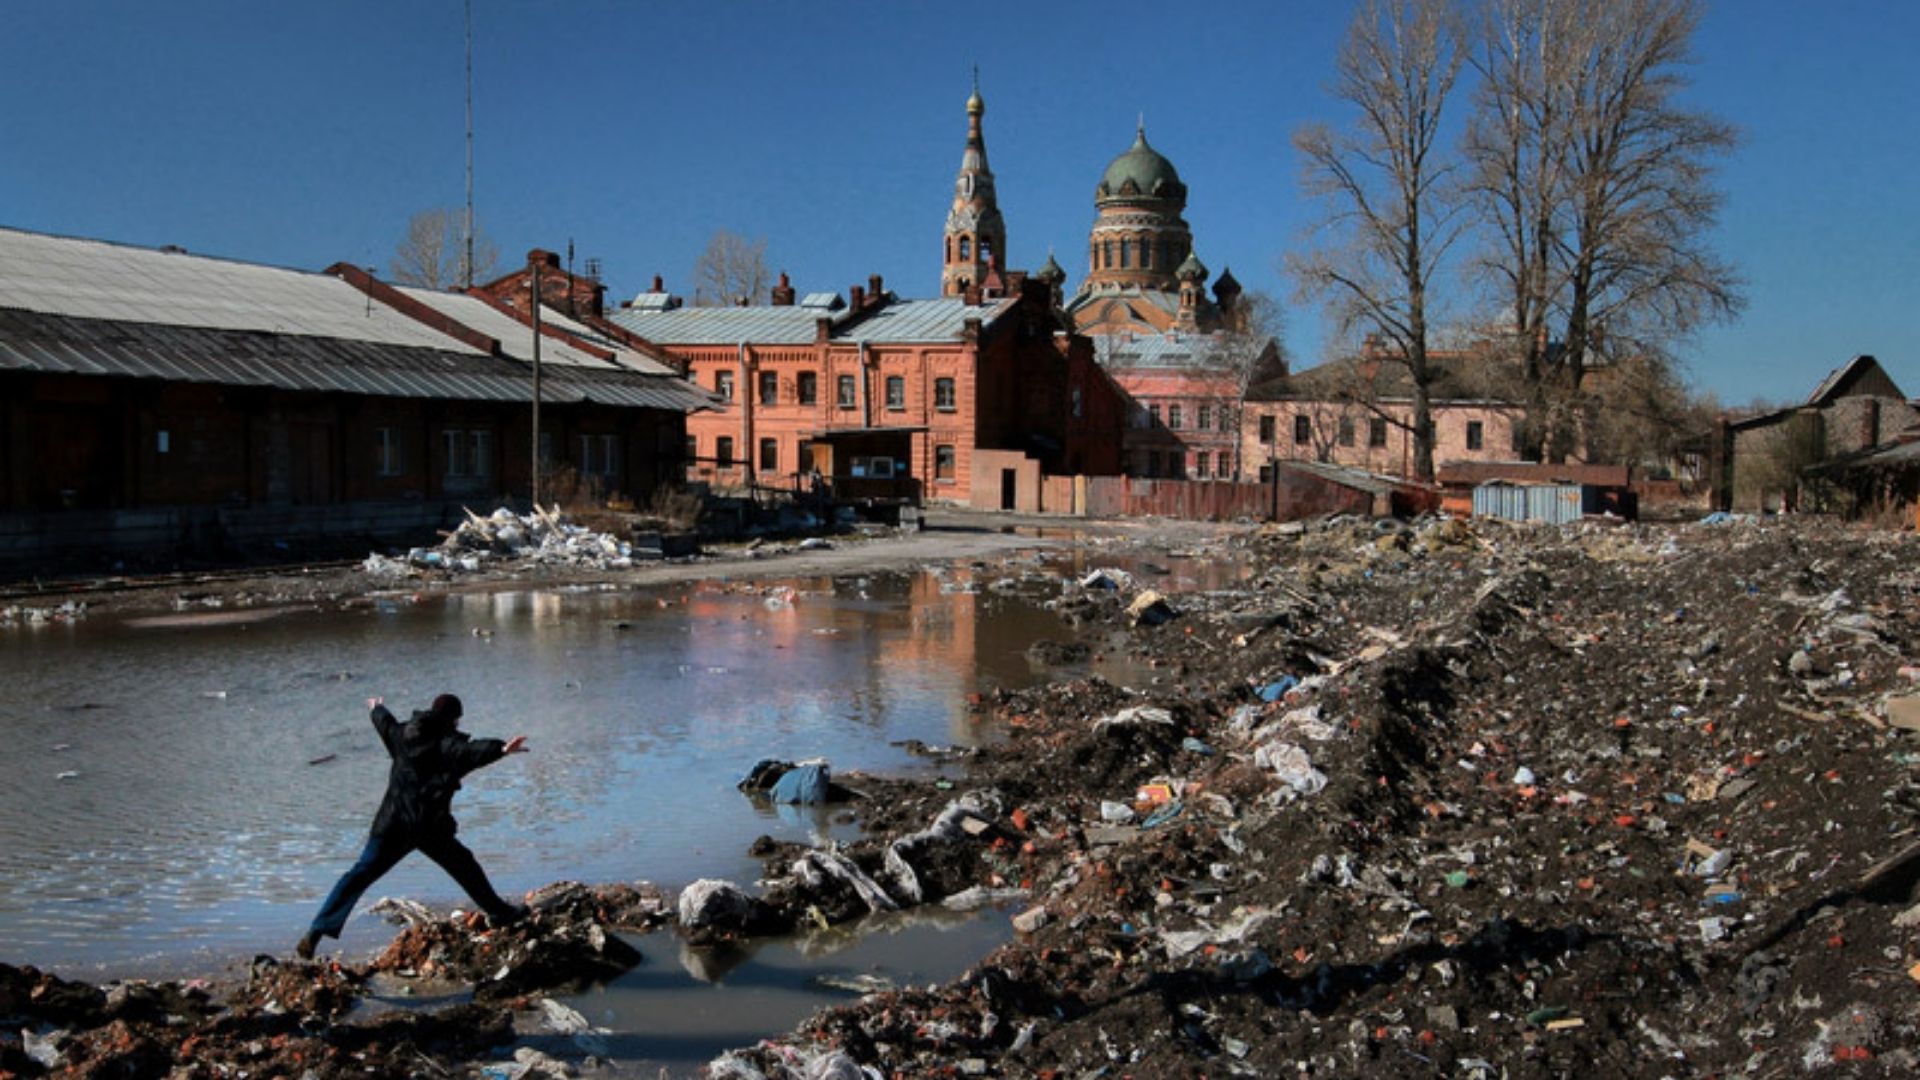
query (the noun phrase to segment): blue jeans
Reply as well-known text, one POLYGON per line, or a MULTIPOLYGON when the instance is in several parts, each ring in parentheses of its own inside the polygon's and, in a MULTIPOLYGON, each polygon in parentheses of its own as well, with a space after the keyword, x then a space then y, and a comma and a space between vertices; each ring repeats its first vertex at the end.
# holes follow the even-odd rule
POLYGON ((369 887, 411 852, 417 849, 445 870, 489 917, 497 921, 510 920, 519 910, 502 899, 495 891, 472 853, 450 832, 421 835, 399 832, 371 835, 355 864, 337 881, 309 928, 313 934, 338 938, 355 904, 369 887))

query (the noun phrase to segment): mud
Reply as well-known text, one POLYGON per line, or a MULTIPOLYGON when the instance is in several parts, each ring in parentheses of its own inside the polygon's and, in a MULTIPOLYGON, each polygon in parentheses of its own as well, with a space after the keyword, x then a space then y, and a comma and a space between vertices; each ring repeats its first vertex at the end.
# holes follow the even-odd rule
MULTIPOLYGON (((1181 593, 1155 577, 1163 619, 1140 619, 1139 590, 1024 574, 1006 588, 1059 611, 1064 639, 1127 651, 1158 678, 1137 692, 1090 679, 980 697, 974 708, 1008 738, 950 762, 960 780, 859 779, 861 840, 831 851, 768 843, 747 934, 854 921, 875 909, 1015 897, 1017 937, 948 985, 878 991, 711 1064, 711 1076, 1427 1076, 1911 1074, 1920 1044, 1920 735, 1902 726, 1920 687, 1920 540, 1811 520, 1537 530, 1443 521, 1404 526, 1340 520, 1180 541, 1256 567, 1245 587, 1181 593)), ((466 1075, 506 1056, 515 1010, 627 963, 614 930, 658 927, 675 917, 667 898, 644 888, 562 885, 535 896, 533 917, 506 928, 428 917, 367 968, 260 962, 246 987, 209 994, 171 983, 114 1012, 113 993, 0 968, 0 1031, 1 1068, 22 1075, 466 1075), (357 1022, 346 1011, 371 969, 474 986, 473 1005, 357 1022)), ((1166 538, 1140 535, 1140 554, 1166 550, 1166 538)))

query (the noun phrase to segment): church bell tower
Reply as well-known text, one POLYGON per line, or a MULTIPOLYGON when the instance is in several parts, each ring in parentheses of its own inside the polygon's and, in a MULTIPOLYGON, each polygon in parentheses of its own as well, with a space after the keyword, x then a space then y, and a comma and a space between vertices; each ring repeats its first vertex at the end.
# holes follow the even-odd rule
POLYGON ((1004 222, 996 200, 993 175, 988 166, 982 126, 984 103, 978 89, 977 72, 973 91, 967 102, 968 132, 962 163, 956 181, 954 198, 945 226, 941 295, 958 296, 982 284, 988 274, 990 261, 1004 267, 1006 263, 1004 222))

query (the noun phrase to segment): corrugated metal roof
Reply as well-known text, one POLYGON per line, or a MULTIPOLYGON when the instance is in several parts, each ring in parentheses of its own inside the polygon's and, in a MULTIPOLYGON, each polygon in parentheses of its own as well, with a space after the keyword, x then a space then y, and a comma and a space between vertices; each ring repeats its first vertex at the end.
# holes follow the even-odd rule
POLYGON ((1309 474, 1327 481, 1375 495, 1389 494, 1403 486, 1401 482, 1362 470, 1309 460, 1290 459, 1276 462, 1277 466, 1309 474))
POLYGON ((960 341, 968 319, 978 319, 985 327, 1013 308, 1017 299, 1003 298, 972 307, 958 297, 914 300, 895 300, 862 318, 835 336, 836 340, 875 343, 932 343, 960 341))
MULTIPOLYGON (((461 352, 291 334, 92 319, 0 308, 0 370, 155 379, 192 383, 411 398, 523 402, 530 397, 528 365, 471 351, 461 352)), ((563 374, 543 381, 543 399, 557 403, 580 402, 681 411, 712 407, 711 396, 679 379, 618 371, 562 368, 563 374)))
MULTIPOLYGON (((530 363, 532 359, 532 327, 477 297, 409 287, 398 287, 398 291, 480 333, 499 341, 502 351, 510 357, 530 363)), ((540 357, 543 364, 601 370, 618 370, 618 365, 586 352, 559 338, 542 334, 540 357)))
POLYGON ((1215 353, 1223 346, 1211 335, 1175 332, 1170 334, 1131 335, 1127 334, 1094 335, 1095 355, 1103 366, 1112 369, 1164 369, 1173 370, 1216 365, 1215 353))
POLYGON ((649 311, 630 308, 613 314, 612 321, 648 340, 668 348, 678 345, 734 345, 743 342, 758 344, 806 344, 816 340, 816 320, 823 316, 820 311, 791 306, 682 308, 662 311, 649 311))
POLYGON ((579 321, 547 305, 542 305, 542 320, 575 336, 613 352, 617 363, 636 372, 645 374, 678 377, 678 370, 647 354, 631 348, 602 331, 579 321))
POLYGON ((342 281, 328 275, 0 228, 0 306, 79 318, 319 337, 463 352, 475 350, 379 303, 342 281))

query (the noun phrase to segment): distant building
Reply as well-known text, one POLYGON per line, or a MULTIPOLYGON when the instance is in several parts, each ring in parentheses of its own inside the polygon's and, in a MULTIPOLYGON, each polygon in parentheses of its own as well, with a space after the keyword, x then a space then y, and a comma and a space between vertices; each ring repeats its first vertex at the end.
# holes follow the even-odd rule
MULTIPOLYGON (((1210 272, 1195 253, 1192 232, 1184 217, 1188 191, 1173 163, 1150 146, 1141 126, 1131 147, 1110 162, 1094 190, 1095 219, 1088 238, 1088 276, 1062 308, 1074 331, 1091 339, 1095 357, 1121 396, 1126 416, 1120 451, 1124 473, 1140 478, 1235 479, 1242 477, 1241 393, 1256 372, 1270 375, 1282 369, 1277 341, 1249 339, 1237 305, 1242 289, 1229 271, 1223 272, 1210 297, 1204 287, 1210 272)), ((1066 274, 1052 257, 1037 275, 1057 291, 1064 289, 1066 274)))
MULTIPOLYGON (((173 555, 350 535, 431 540, 434 527, 458 520, 462 506, 527 494, 532 473, 530 325, 512 312, 480 297, 397 288, 343 263, 322 274, 0 228, 0 561, 85 552, 173 555)), ((709 399, 641 349, 595 341, 562 311, 546 310, 542 422, 547 461, 593 474, 601 490, 645 497, 660 483, 679 482, 686 413, 710 406, 709 399)))
POLYGON ((721 411, 692 418, 686 431, 690 476, 722 487, 753 486, 801 490, 817 472, 832 480, 838 493, 897 493, 939 502, 968 503, 985 491, 991 505, 1017 509, 1037 501, 1037 473, 1019 462, 1050 473, 1096 473, 1116 471, 1118 410, 1084 340, 1060 330, 1043 285, 1030 280, 1018 295, 985 299, 971 282, 965 296, 914 300, 895 297, 877 276, 850 290, 850 300, 827 292, 794 298, 784 275, 773 305, 692 309, 663 291, 643 293, 612 320, 686 363, 690 379, 725 402, 721 411))
MULTIPOLYGON (((1920 421, 1920 409, 1907 398, 1873 356, 1860 355, 1829 373, 1801 405, 1724 423, 1717 441, 1716 503, 1723 508, 1746 512, 1809 509, 1803 502, 1809 472, 1852 458, 1865 459, 1877 450, 1892 451, 1920 421)), ((1886 461, 1897 462, 1903 455, 1895 452, 1886 461)))
MULTIPOLYGON (((1277 461, 1304 460, 1335 464, 1403 478, 1414 477, 1412 383, 1406 367, 1383 352, 1377 342, 1370 341, 1361 354, 1256 383, 1249 391, 1242 429, 1250 465, 1257 465, 1264 481, 1277 461)), ((1436 465, 1515 461, 1521 448, 1517 439, 1525 410, 1485 390, 1484 365, 1491 362, 1474 350, 1429 353, 1438 375, 1430 387, 1429 411, 1433 428, 1433 459, 1436 465)))

